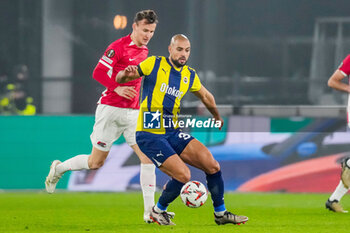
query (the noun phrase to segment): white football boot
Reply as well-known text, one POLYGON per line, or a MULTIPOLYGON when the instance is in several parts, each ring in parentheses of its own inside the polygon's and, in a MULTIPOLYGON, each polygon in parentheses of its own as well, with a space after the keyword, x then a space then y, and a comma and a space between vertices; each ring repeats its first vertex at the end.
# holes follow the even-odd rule
POLYGON ((177 225, 171 221, 171 218, 175 217, 165 211, 164 211, 160 213, 156 212, 153 207, 151 212, 150 217, 153 221, 154 222, 160 225, 177 225))
MULTIPOLYGON (((149 223, 154 223, 154 221, 151 217, 150 215, 152 214, 150 212, 146 213, 145 211, 144 216, 144 222, 148 223, 151 224, 149 223)), ((172 219, 174 219, 175 215, 175 213, 173 212, 167 212, 168 216, 172 219)))
POLYGON ((249 220, 248 217, 244 216, 237 215, 232 213, 226 210, 223 216, 216 216, 214 212, 214 216, 216 224, 221 225, 228 224, 233 224, 237 225, 244 224, 249 220))
POLYGON ((330 201, 329 198, 325 204, 325 207, 331 211, 339 213, 348 213, 348 211, 343 209, 343 208, 340 204, 338 200, 336 200, 330 201))
POLYGON ((56 172, 56 166, 62 162, 58 160, 54 160, 51 165, 50 168, 50 170, 48 176, 46 178, 45 183, 46 191, 51 194, 52 193, 55 191, 56 185, 61 177, 63 175, 57 175, 56 172))

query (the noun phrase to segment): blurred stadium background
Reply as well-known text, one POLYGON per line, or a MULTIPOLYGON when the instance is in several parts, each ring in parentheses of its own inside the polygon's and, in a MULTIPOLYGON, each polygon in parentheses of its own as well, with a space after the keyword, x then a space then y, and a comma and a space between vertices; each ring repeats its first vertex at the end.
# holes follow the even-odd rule
MULTIPOLYGON (((27 189, 43 189, 50 162, 55 159, 64 160, 78 154, 89 153, 91 149, 89 136, 93 127, 96 102, 105 88, 92 79, 92 72, 98 60, 109 43, 131 32, 131 26, 134 14, 141 9, 155 9, 160 19, 155 35, 149 45, 150 55, 168 55, 167 48, 171 36, 178 33, 186 34, 192 42, 192 50, 189 65, 197 70, 204 85, 214 94, 226 121, 225 131, 191 132, 209 147, 216 159, 221 162, 227 190, 252 191, 331 192, 338 183, 340 170, 339 160, 350 152, 350 137, 346 129, 346 94, 336 92, 327 87, 327 80, 350 50, 350 16, 346 0, 321 1, 317 0, 292 1, 288 0, 180 0, 176 1, 138 0, 83 0, 0 0, 0 189, 8 190, 27 189)), ((97 171, 83 171, 66 174, 57 188, 84 191, 114 191, 139 190, 139 168, 137 158, 121 138, 113 147, 105 166, 97 171)), ((192 108, 198 106, 198 102, 190 96, 185 99, 184 106, 192 108)), ((157 171, 157 184, 161 187, 168 178, 157 171)), ((203 180, 202 173, 192 168, 193 179, 203 180)), ((194 112, 200 116, 207 113, 199 108, 194 112)))

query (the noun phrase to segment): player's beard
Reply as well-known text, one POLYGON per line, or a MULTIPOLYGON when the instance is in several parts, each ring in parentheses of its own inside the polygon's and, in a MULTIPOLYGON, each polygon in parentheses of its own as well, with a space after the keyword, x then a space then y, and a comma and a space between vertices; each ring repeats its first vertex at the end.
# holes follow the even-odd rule
POLYGON ((177 67, 180 68, 184 66, 185 64, 186 66, 187 60, 186 61, 184 64, 181 64, 179 61, 172 58, 171 59, 172 63, 177 67))

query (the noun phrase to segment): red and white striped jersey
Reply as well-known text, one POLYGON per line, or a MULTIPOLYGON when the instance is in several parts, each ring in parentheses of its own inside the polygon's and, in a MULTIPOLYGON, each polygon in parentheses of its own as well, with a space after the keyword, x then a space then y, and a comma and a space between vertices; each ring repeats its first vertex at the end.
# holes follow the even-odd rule
POLYGON ((350 74, 350 55, 348 55, 342 62, 339 67, 338 69, 342 72, 344 76, 349 76, 350 74))
POLYGON ((104 104, 116 107, 122 108, 126 108, 139 109, 139 94, 141 83, 141 78, 122 84, 116 83, 115 78, 119 71, 123 70, 129 65, 137 65, 148 57, 148 49, 146 46, 138 47, 131 39, 130 34, 117 40, 110 44, 96 66, 93 73, 93 78, 99 82, 107 88, 102 94, 102 95, 98 102, 100 104, 104 104), (118 95, 114 90, 117 86, 134 86, 138 94, 131 101, 118 95))

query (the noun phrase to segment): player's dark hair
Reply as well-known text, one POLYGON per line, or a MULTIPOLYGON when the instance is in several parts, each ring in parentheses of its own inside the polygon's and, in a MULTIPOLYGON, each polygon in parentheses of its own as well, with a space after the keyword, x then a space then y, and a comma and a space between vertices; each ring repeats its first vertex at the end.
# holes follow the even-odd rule
POLYGON ((153 10, 143 10, 138 12, 137 12, 134 18, 134 22, 137 23, 140 21, 144 20, 145 18, 148 24, 158 23, 158 18, 156 14, 153 10))

